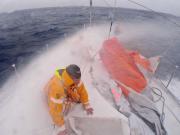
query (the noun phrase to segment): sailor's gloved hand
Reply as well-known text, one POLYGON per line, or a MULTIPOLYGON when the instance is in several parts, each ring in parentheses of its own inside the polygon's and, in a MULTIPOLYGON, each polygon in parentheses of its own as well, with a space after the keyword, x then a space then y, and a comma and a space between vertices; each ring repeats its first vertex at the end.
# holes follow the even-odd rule
POLYGON ((91 107, 86 108, 85 110, 88 116, 89 115, 93 115, 93 113, 94 109, 91 107))

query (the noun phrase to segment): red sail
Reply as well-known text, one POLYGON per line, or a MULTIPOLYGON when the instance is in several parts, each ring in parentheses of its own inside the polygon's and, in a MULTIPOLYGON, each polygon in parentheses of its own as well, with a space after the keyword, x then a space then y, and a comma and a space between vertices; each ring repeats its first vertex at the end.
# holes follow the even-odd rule
MULTIPOLYGON (((103 63, 113 79, 116 81, 120 82, 138 92, 141 93, 146 86, 147 84, 147 82, 144 76, 140 71, 136 65, 136 63, 140 64, 141 65, 149 70, 150 70, 150 64, 148 60, 143 59, 141 60, 137 52, 135 55, 134 53, 130 52, 123 47, 121 43, 116 39, 118 38, 113 38, 106 40, 103 44, 103 46, 100 52, 100 56, 103 63)), ((128 95, 128 91, 124 87, 120 85, 121 88, 123 92, 126 96, 128 95)))

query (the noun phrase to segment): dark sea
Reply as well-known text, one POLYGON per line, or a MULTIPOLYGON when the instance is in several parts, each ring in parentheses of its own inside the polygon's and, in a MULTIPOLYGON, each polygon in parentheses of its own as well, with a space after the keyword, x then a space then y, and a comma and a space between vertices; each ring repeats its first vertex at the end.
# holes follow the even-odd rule
MULTIPOLYGON (((57 40, 62 39, 66 36, 70 35, 82 28, 84 24, 89 25, 89 7, 62 7, 60 8, 52 8, 32 9, 17 11, 10 13, 4 13, 0 14, 0 86, 4 83, 10 75, 14 73, 14 69, 11 64, 16 64, 17 69, 23 65, 27 64, 30 60, 32 56, 37 55, 45 50, 47 46, 54 46, 57 40)), ((157 73, 161 78, 165 77, 169 77, 174 69, 175 65, 180 66, 180 18, 169 14, 157 13, 139 10, 127 9, 121 8, 117 8, 114 12, 114 22, 132 23, 139 23, 144 21, 154 21, 161 22, 165 29, 167 27, 174 29, 174 34, 168 37, 164 38, 158 38, 152 35, 145 37, 147 38, 133 39, 125 43, 128 48, 137 50, 147 57, 149 57, 161 54, 170 46, 172 46, 168 50, 164 55, 159 67, 157 73)), ((92 11, 92 23, 95 24, 105 23, 110 24, 113 8, 106 8, 94 7, 92 11)), ((180 69, 176 73, 176 77, 180 79, 180 69)))

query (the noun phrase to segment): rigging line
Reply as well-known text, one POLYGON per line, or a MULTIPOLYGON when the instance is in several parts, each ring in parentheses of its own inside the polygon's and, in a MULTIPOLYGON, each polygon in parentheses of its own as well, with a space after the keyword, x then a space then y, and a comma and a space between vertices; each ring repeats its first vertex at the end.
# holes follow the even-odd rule
POLYGON ((111 34, 112 27, 114 20, 114 16, 116 9, 117 5, 116 7, 117 3, 117 0, 114 0, 114 6, 109 4, 106 0, 103 0, 106 5, 111 8, 113 8, 112 12, 111 10, 110 18, 111 22, 110 21, 110 26, 108 34, 108 39, 110 36, 110 32, 111 34))
POLYGON ((160 97, 158 99, 153 101, 155 103, 160 101, 161 99, 163 106, 162 104, 161 117, 162 122, 163 122, 165 118, 165 112, 164 111, 165 107, 164 109, 165 103, 165 99, 160 89, 159 89, 155 87, 151 87, 152 92, 156 95, 160 97), (158 92, 159 90, 159 93, 155 91, 155 88, 158 92))
POLYGON ((112 13, 110 17, 111 21, 110 26, 108 37, 109 39, 110 37, 110 36, 112 28, 114 21, 115 12, 116 10, 117 0, 114 0, 114 7, 112 7, 113 9, 112 13))
MULTIPOLYGON (((177 23, 170 19, 166 16, 158 12, 157 12, 154 10, 146 6, 144 6, 144 5, 132 0, 127 0, 130 2, 139 6, 143 7, 143 8, 153 12, 163 17, 167 20, 172 23, 178 27, 180 27, 180 24, 177 23)), ((167 47, 167 49, 162 53, 162 57, 163 55, 165 57, 168 52, 173 46, 169 45, 169 47, 167 47)), ((172 63, 170 60, 169 61, 172 63)))
POLYGON ((109 31, 108 38, 110 38, 110 34, 112 29, 113 21, 111 21, 110 27, 109 31))
POLYGON ((180 104, 178 104, 179 100, 175 98, 175 97, 170 91, 167 87, 166 89, 166 86, 163 82, 159 77, 154 77, 159 81, 161 81, 159 82, 163 85, 161 86, 165 89, 165 93, 166 91, 168 95, 169 94, 176 103, 179 105, 180 104))
MULTIPOLYGON (((178 27, 180 27, 180 24, 177 23, 170 19, 166 16, 160 13, 159 13, 152 9, 146 6, 144 6, 144 5, 132 0, 127 0, 130 2, 139 6, 143 7, 143 8, 153 12, 163 17, 170 22, 174 24, 178 27)), ((173 47, 170 45, 162 54, 162 56, 165 56, 169 49, 173 47)), ((105 0, 104 1, 108 6, 113 7, 105 0)), ((111 29, 112 25, 111 27, 110 25, 110 31, 111 29)), ((115 6, 116 4, 116 0, 115 1, 115 6)), ((110 37, 110 33, 109 31, 109 35, 110 37)))
MULTIPOLYGON (((114 19, 114 15, 116 10, 117 2, 117 0, 114 1, 114 7, 113 7, 105 0, 103 1, 112 8, 114 8, 113 13, 113 17, 111 17, 111 23, 109 31, 108 37, 109 39, 110 35, 111 32, 114 19)), ((91 66, 92 63, 91 62, 87 62, 87 63, 84 67, 82 71, 82 74, 84 74, 86 67, 87 69, 88 64, 91 66)), ((98 49, 93 56, 91 56, 92 61, 95 57, 96 57, 99 52, 99 51, 98 49)), ((91 2, 90 5, 92 4, 91 2)))
MULTIPOLYGON (((171 113, 178 123, 180 124, 180 120, 176 115, 166 103, 164 103, 164 106, 166 106, 167 110, 171 113)), ((160 79, 156 77, 156 79, 158 79, 164 88, 165 90, 163 91, 171 95, 173 100, 175 100, 177 103, 178 101, 177 102, 175 98, 172 97, 174 97, 171 93, 167 92, 169 91, 164 84, 161 79, 160 79)))
MULTIPOLYGON (((127 0, 130 2, 139 6, 143 7, 143 8, 153 12, 163 17, 168 21, 175 25, 176 26, 180 28, 180 24, 179 24, 167 17, 167 16, 155 11, 155 10, 152 9, 146 6, 144 6, 144 5, 132 0, 127 0)), ((163 57, 165 57, 168 52, 173 46, 169 45, 169 47, 167 47, 167 48, 162 54, 163 57)), ((173 64, 170 60, 168 61, 173 64)))
POLYGON ((179 24, 176 22, 172 20, 166 16, 150 8, 146 6, 144 6, 144 5, 132 0, 127 0, 130 2, 139 6, 143 7, 143 8, 153 12, 163 17, 170 22, 174 24, 178 27, 180 27, 180 24, 179 24))
POLYGON ((91 27, 92 19, 92 8, 93 4, 92 0, 90 0, 90 7, 89 20, 89 21, 91 27))

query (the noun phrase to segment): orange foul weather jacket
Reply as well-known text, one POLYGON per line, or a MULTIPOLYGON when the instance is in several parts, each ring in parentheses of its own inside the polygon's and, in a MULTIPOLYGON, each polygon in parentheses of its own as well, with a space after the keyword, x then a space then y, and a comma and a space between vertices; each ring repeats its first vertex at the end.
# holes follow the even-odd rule
POLYGON ((81 82, 76 86, 73 85, 74 83, 70 76, 68 74, 65 69, 59 69, 61 70, 56 70, 56 72, 55 74, 48 83, 45 88, 46 91, 48 96, 48 101, 49 111, 52 118, 52 119, 57 126, 63 127, 64 125, 64 113, 66 109, 67 101, 69 99, 72 101, 70 102, 82 103, 85 109, 88 105, 89 106, 88 98, 88 94, 84 86, 83 82, 81 82))

